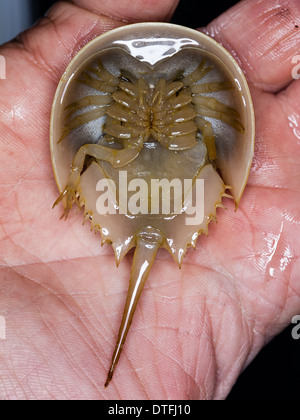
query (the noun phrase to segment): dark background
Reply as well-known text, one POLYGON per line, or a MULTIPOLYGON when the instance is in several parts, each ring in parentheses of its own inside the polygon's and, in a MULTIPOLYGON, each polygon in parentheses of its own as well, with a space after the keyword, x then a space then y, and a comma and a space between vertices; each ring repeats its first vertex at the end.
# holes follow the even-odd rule
MULTIPOLYGON (((291 332, 294 325, 290 325, 284 331, 265 347, 251 364, 240 376, 232 391, 228 397, 228 400, 299 400, 298 395, 300 391, 300 365, 298 365, 298 357, 300 350, 300 341, 292 339, 291 332)), ((211 1, 205 0, 181 0, 179 6, 171 22, 193 28, 205 26, 212 20, 230 7, 238 2, 234 0, 211 1)), ((28 4, 31 8, 30 16, 31 24, 44 14, 47 9, 55 2, 48 0, 43 1, 37 0, 28 0, 28 4)), ((0 15, 3 4, 3 0, 0 0, 0 15)), ((0 43, 6 40, 1 37, 0 43)), ((12 33, 11 37, 17 35, 12 33)), ((25 29, 21 27, 19 30, 25 29)))

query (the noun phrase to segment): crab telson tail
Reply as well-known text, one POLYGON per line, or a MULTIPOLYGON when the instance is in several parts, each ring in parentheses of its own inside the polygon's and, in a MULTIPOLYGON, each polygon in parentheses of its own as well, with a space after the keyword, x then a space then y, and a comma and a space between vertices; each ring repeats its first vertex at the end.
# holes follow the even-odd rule
POLYGON ((127 296, 121 324, 118 335, 117 343, 114 351, 110 368, 105 385, 106 388, 110 382, 119 359, 129 330, 138 301, 158 250, 163 240, 163 235, 156 229, 150 227, 145 229, 144 229, 138 233, 136 246, 127 296))

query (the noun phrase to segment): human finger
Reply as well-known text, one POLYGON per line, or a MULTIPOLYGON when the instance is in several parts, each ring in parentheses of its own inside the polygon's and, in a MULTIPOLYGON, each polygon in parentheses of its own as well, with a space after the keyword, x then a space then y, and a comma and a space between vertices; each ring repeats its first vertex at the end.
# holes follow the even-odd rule
POLYGON ((170 19, 178 4, 178 0, 100 0, 73 0, 73 3, 83 8, 108 16, 127 22, 150 21, 166 21, 170 19))
POLYGON ((278 92, 292 81, 293 58, 297 53, 300 42, 300 2, 287 0, 276 1, 272 0, 244 0, 217 18, 205 29, 206 33, 220 42, 236 57, 245 73, 249 82, 256 87, 269 92, 278 92))

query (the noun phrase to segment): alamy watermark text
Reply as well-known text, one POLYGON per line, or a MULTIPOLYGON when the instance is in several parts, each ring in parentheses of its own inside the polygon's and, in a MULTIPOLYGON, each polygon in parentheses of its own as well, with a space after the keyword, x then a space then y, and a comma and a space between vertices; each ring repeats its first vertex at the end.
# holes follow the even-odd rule
POLYGON ((0 55, 0 79, 6 79, 6 62, 5 57, 0 55))
POLYGON ((141 178, 131 179, 128 183, 128 176, 127 171, 119 171, 118 188, 112 179, 102 179, 97 183, 96 190, 101 193, 97 200, 96 207, 98 214, 103 215, 109 214, 140 215, 174 215, 185 214, 185 225, 201 225, 204 219, 204 179, 198 179, 194 180, 190 179, 181 180, 176 178, 171 180, 165 179, 152 179, 147 181, 141 178))
POLYGON ((300 79, 300 55, 295 55, 292 59, 292 63, 295 64, 297 64, 293 67, 292 71, 292 75, 293 79, 297 80, 300 79))
POLYGON ((6 338, 6 322, 4 317, 2 316, 0 316, 0 340, 5 340, 6 338))

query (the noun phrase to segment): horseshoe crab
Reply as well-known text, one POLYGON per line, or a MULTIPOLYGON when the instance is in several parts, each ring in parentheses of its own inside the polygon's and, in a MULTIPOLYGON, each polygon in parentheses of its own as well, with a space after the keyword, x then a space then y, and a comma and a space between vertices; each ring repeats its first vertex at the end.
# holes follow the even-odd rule
POLYGON ((101 233, 103 243, 112 244, 118 265, 131 248, 135 248, 127 298, 115 349, 105 386, 110 382, 122 351, 140 295, 159 248, 166 247, 180 268, 188 246, 195 247, 197 238, 201 233, 208 234, 208 223, 216 218, 216 207, 222 207, 222 197, 231 197, 238 206, 247 181, 254 150, 254 113, 249 90, 242 72, 233 58, 221 45, 202 33, 176 25, 161 23, 143 23, 122 27, 104 34, 87 44, 70 63, 59 84, 53 104, 51 123, 51 148, 53 168, 60 194, 54 206, 62 202, 65 210, 62 216, 67 217, 74 203, 85 212, 91 223, 93 229, 101 233))

